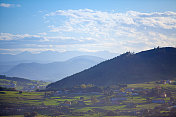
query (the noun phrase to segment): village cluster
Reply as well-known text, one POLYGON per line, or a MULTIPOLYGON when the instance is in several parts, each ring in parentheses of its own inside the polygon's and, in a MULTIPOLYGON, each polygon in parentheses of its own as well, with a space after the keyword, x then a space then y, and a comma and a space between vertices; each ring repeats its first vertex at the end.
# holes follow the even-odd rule
POLYGON ((25 117, 28 117, 29 113, 33 114, 34 112, 41 115, 54 116, 66 115, 67 116, 134 116, 161 117, 172 116, 176 114, 176 92, 175 88, 176 86, 176 82, 168 80, 166 81, 162 81, 150 82, 142 84, 123 84, 115 85, 107 87, 100 87, 89 84, 84 84, 70 88, 51 91, 47 90, 37 90, 33 92, 19 91, 1 91, 0 95, 5 97, 7 93, 8 97, 12 92, 14 97, 11 100, 15 99, 17 101, 12 103, 10 102, 5 102, 5 98, 1 97, 3 101, 1 104, 1 111, 0 115, 25 115, 25 117))

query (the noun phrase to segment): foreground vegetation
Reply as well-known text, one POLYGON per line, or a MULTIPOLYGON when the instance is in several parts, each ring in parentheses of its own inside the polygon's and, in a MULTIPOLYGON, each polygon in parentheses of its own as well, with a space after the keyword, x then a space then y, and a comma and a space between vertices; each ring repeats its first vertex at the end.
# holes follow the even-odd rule
POLYGON ((156 82, 150 82, 142 84, 138 84, 120 85, 108 87, 98 87, 91 85, 87 85, 83 84, 80 86, 75 87, 71 89, 67 89, 56 91, 40 91, 36 92, 16 91, 0 91, 0 116, 7 117, 5 116, 23 117, 21 116, 30 117, 34 116, 39 117, 49 117, 53 116, 68 117, 80 116, 85 117, 89 116, 94 117, 98 117, 102 116, 109 117, 107 116, 126 117, 131 117, 144 116, 148 117, 152 116, 157 117, 165 117, 169 116, 171 117, 175 115, 176 109, 176 88, 175 81, 169 82, 158 81, 156 82))

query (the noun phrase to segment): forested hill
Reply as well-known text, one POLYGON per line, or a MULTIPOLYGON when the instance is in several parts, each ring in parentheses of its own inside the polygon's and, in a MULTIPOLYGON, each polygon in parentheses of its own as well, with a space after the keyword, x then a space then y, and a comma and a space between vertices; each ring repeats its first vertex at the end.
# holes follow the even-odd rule
POLYGON ((81 72, 65 78, 61 80, 51 84, 46 87, 49 89, 56 89, 72 87, 73 86, 83 84, 92 84, 100 86, 106 86, 121 83, 125 84, 128 83, 137 83, 149 81, 172 79, 176 78, 176 48, 168 47, 164 47, 166 48, 157 48, 137 53, 136 54, 128 52, 112 59, 101 63, 91 68, 81 72))

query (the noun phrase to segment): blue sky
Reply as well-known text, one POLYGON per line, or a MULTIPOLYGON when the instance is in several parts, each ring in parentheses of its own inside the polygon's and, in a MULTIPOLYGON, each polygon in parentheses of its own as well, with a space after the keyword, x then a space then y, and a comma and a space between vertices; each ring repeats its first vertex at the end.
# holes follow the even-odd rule
POLYGON ((176 47, 176 0, 0 0, 0 53, 19 53, 24 51, 37 52, 50 50, 57 51, 105 51, 120 53, 127 51, 132 51, 137 52, 142 50, 149 49, 159 46, 169 46, 176 47))

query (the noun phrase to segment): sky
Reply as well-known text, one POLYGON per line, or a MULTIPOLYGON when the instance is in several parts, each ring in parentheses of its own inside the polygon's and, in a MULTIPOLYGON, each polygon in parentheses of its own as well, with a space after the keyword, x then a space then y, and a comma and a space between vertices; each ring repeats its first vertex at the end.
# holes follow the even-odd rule
POLYGON ((136 52, 149 49, 160 46, 161 47, 176 47, 176 0, 0 0, 0 53, 5 54, 5 53, 16 54, 25 51, 36 53, 49 50, 62 52, 65 51, 83 51, 87 52, 106 51, 117 53, 123 53, 127 51, 136 52))

